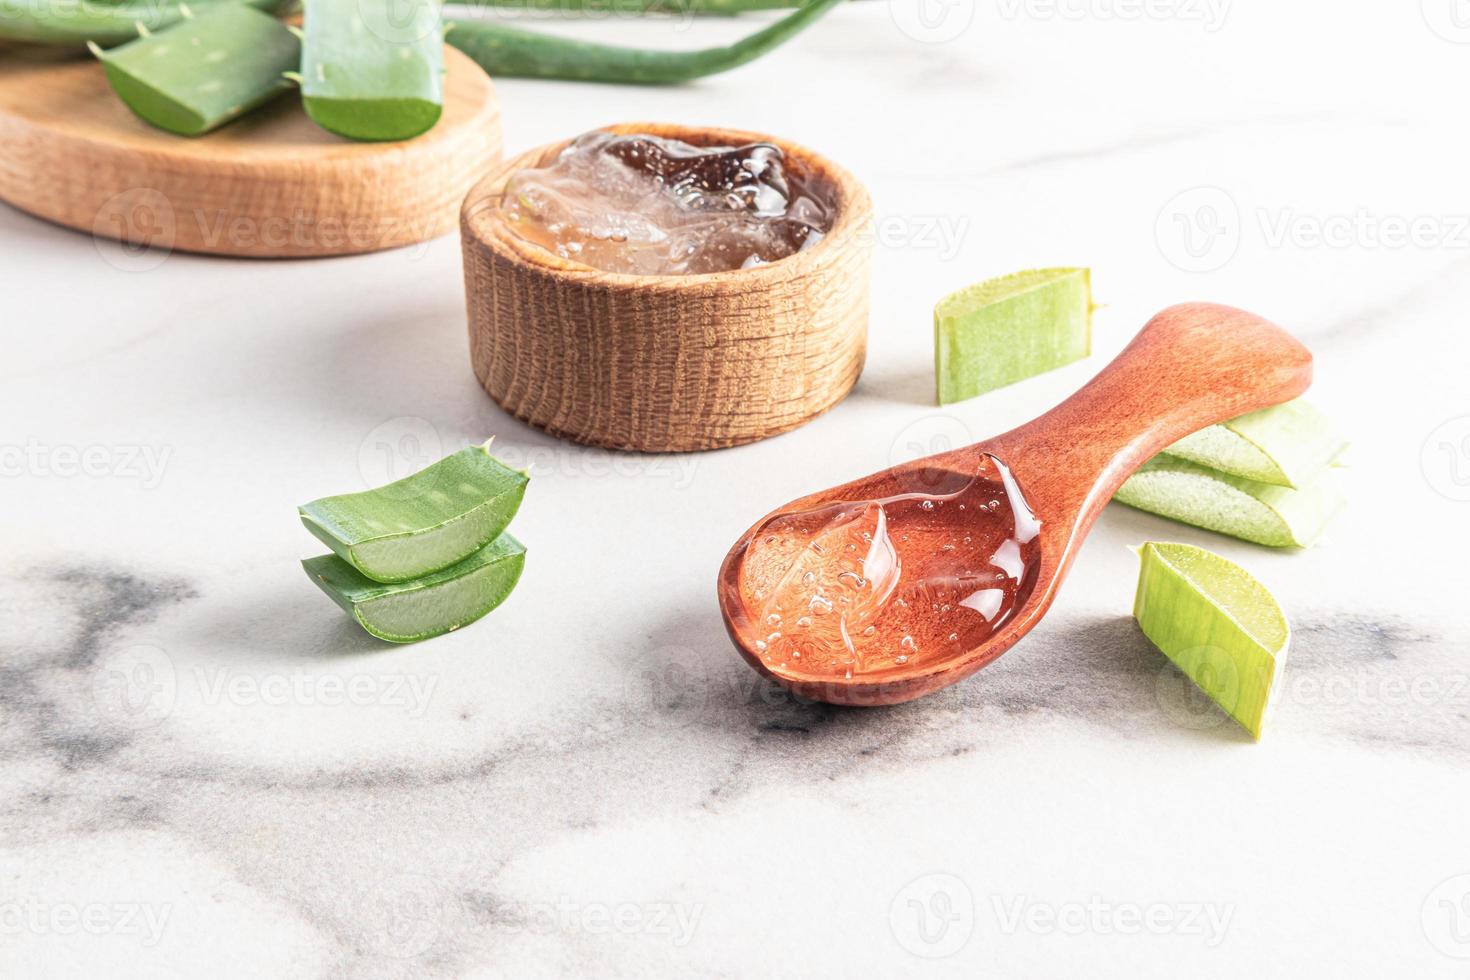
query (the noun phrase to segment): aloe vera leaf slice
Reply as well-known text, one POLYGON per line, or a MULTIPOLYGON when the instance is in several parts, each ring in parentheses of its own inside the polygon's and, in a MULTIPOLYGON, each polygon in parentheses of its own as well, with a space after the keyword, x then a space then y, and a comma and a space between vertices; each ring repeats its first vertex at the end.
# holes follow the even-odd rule
POLYGON ((372 581, 334 554, 323 555, 301 562, 309 577, 373 636, 395 643, 414 642, 453 631, 478 619, 501 604, 517 584, 524 565, 525 547, 507 532, 465 560, 424 577, 391 585, 372 581))
POLYGON ((1261 483, 1298 488, 1311 481, 1341 455, 1347 445, 1325 414, 1304 400, 1295 400, 1250 413, 1192 434, 1164 450, 1169 454, 1226 473, 1261 483))
POLYGON ((351 139, 367 141, 405 140, 429 130, 442 113, 443 35, 439 4, 431 0, 403 5, 391 0, 312 0, 306 5, 301 80, 303 104, 311 119, 326 130, 351 139))
POLYGON ((1139 549, 1140 573, 1133 614, 1145 635, 1187 676, 1256 739, 1260 738, 1273 690, 1288 658, 1290 626, 1271 592, 1239 566, 1209 551, 1185 544, 1147 542, 1139 549))
POLYGON ((163 30, 106 51, 91 45, 114 91, 137 116, 158 128, 184 136, 198 136, 215 129, 292 87, 283 74, 299 67, 300 42, 291 29, 273 17, 243 4, 219 4, 205 9, 163 30))
POLYGON ((51 44, 83 44, 91 42, 103 45, 121 44, 132 41, 148 30, 160 30, 183 19, 187 10, 197 13, 206 7, 244 3, 263 10, 276 11, 287 7, 294 0, 193 0, 189 3, 154 0, 117 0, 113 2, 93 2, 89 0, 73 0, 60 4, 53 0, 7 0, 0 4, 0 39, 51 44))
POLYGON ((462 561, 489 543, 507 527, 520 505, 529 477, 526 472, 512 469, 490 455, 487 444, 463 449, 402 480, 368 491, 317 499, 298 508, 304 526, 338 555, 372 581, 391 583, 419 578, 462 561))
POLYGON ((1165 454, 1148 461, 1120 487, 1113 499, 1120 503, 1191 525, 1270 547, 1307 547, 1316 542, 1347 501, 1336 469, 1330 466, 1300 490, 1247 480, 1165 454))
POLYGON ((935 307, 935 362, 937 401, 943 404, 970 398, 1081 359, 1090 354, 1092 298, 1088 268, 1050 268, 1020 272, 979 283, 946 296, 935 307))

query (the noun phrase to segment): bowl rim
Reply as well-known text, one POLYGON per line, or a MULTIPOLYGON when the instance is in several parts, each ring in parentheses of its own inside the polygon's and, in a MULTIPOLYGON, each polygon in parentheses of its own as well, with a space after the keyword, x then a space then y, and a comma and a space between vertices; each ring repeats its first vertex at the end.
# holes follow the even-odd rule
POLYGON ((641 133, 684 140, 698 145, 762 142, 777 146, 788 159, 798 160, 803 168, 829 186, 833 195, 834 222, 818 244, 784 258, 752 268, 693 274, 651 275, 605 271, 563 258, 515 235, 492 216, 510 175, 566 148, 577 136, 548 143, 503 160, 469 189, 461 208, 461 224, 468 243, 469 239, 522 267, 530 268, 567 283, 671 291, 706 291, 712 287, 744 285, 751 287, 803 277, 820 268, 828 258, 842 254, 871 223, 871 201, 864 186, 845 168, 799 143, 761 133, 718 126, 651 122, 623 122, 594 127, 590 130, 627 134, 641 133))

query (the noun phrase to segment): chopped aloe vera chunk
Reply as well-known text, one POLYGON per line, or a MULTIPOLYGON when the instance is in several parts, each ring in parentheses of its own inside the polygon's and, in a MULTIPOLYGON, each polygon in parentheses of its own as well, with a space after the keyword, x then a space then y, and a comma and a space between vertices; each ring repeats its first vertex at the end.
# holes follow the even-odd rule
POLYGON ((1133 613, 1143 632, 1176 666, 1256 739, 1260 737, 1272 690, 1284 669, 1291 632, 1283 612, 1268 590, 1239 566, 1206 550, 1182 544, 1148 542, 1139 549, 1141 568, 1133 613))
POLYGON ((525 547, 507 532, 462 562, 413 581, 389 584, 371 581, 334 554, 323 555, 303 561, 303 567, 313 581, 356 620, 369 633, 387 641, 401 643, 415 642, 452 631, 475 621, 498 606, 515 587, 524 567, 525 547))
POLYGON ((126 105, 143 120, 163 130, 186 136, 200 136, 230 121, 292 87, 284 74, 298 69, 301 43, 291 29, 271 16, 245 4, 223 3, 206 7, 166 29, 105 51, 93 43, 91 49, 101 62, 110 85, 126 105))
POLYGON ((935 359, 938 403, 943 404, 970 398, 1082 359, 1090 354, 1092 300, 1088 268, 1051 268, 1016 273, 969 286, 942 299, 935 308, 935 359))
POLYGON ((449 567, 484 547, 507 527, 520 505, 529 478, 526 472, 511 469, 489 455, 488 443, 459 451, 413 475, 373 490, 318 499, 298 508, 306 528, 369 579, 387 583, 407 581, 449 567))
POLYGON ((311 119, 326 130, 351 139, 369 141, 405 140, 427 131, 439 120, 442 111, 443 37, 439 4, 433 0, 402 5, 389 0, 312 0, 306 5, 301 78, 303 104, 311 119))
POLYGON ((1300 398, 1238 417, 1227 422, 1205 428, 1170 446, 1166 453, 1226 473, 1261 483, 1298 488, 1313 480, 1342 453, 1347 444, 1338 434, 1325 414, 1300 398))
POLYGON ((1120 503, 1188 524, 1271 547, 1307 547, 1316 542, 1347 501, 1336 469, 1331 466, 1300 490, 1246 480, 1167 455, 1161 455, 1149 461, 1123 484, 1113 498, 1120 503))

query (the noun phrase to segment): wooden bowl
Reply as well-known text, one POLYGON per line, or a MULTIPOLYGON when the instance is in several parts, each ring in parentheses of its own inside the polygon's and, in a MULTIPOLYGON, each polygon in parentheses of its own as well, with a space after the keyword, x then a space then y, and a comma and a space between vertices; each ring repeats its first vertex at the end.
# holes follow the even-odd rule
POLYGON ((323 131, 309 120, 293 92, 203 137, 187 138, 160 131, 139 120, 109 87, 100 64, 90 56, 60 58, 48 49, 19 48, 0 56, 0 145, 5 147, 0 173, 0 199, 44 219, 135 246, 247 257, 299 257, 359 253, 420 242, 452 231, 464 192, 500 160, 499 104, 488 76, 462 53, 446 48, 445 113, 435 127, 416 139, 395 143, 356 143, 323 131))
POLYGON ((699 275, 647 276, 604 272, 563 259, 515 235, 497 215, 503 187, 511 173, 547 162, 567 145, 565 141, 528 152, 506 163, 471 189, 461 213, 471 359, 476 376, 494 401, 516 417, 559 436, 596 446, 643 451, 691 451, 739 445, 793 429, 832 407, 848 393, 860 374, 865 355, 871 248, 871 202, 865 190, 847 171, 802 147, 757 133, 634 122, 605 128, 617 133, 646 133, 703 145, 732 145, 765 140, 782 148, 787 168, 828 190, 834 203, 834 224, 823 241, 795 255, 757 268, 699 275))

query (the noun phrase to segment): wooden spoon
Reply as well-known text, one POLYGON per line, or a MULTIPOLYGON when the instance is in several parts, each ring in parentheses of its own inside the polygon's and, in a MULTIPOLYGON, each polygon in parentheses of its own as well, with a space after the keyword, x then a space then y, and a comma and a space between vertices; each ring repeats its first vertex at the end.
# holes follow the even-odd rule
MULTIPOLYGON (((1296 397, 1309 386, 1312 374, 1311 352, 1282 329, 1255 315, 1225 306, 1193 302, 1168 308, 1151 319, 1129 346, 1082 389, 1041 417, 1001 435, 970 446, 904 464, 794 501, 756 523, 727 554, 716 585, 725 625, 738 650, 753 667, 804 698, 846 705, 884 705, 914 699, 959 681, 991 662, 1032 629, 1046 613, 1095 519, 1127 477, 1162 448, 1201 428, 1296 397), (891 652, 879 662, 843 673, 798 660, 779 662, 763 645, 768 629, 755 583, 769 583, 776 574, 761 549, 772 537, 754 538, 776 516, 832 504, 886 499, 910 500, 926 489, 939 501, 965 500, 952 491, 974 483, 976 473, 995 473, 991 455, 1008 469, 1041 529, 1027 540, 1028 568, 1013 594, 1014 607, 975 645, 954 644, 953 613, 914 612, 925 620, 904 630, 904 637, 879 633, 873 639, 891 652), (919 651, 913 658, 896 654, 900 642, 919 651)), ((977 537, 996 520, 982 506, 968 511, 951 502, 950 521, 975 521, 977 537)), ((913 526, 912 548, 939 550, 941 534, 931 526, 913 526)), ((986 497, 998 494, 999 482, 983 482, 986 497)), ((1024 511, 1016 513, 1016 525, 1026 522, 1024 511)))

